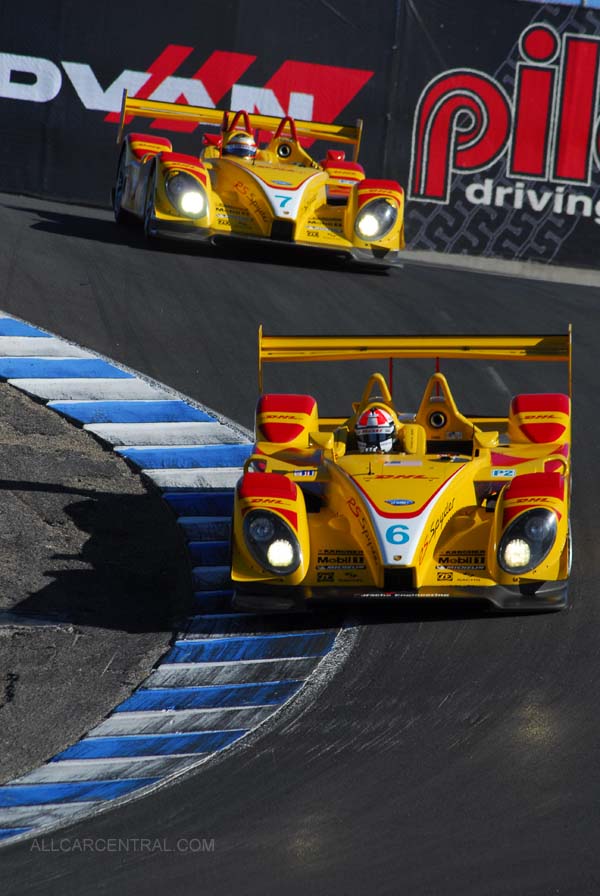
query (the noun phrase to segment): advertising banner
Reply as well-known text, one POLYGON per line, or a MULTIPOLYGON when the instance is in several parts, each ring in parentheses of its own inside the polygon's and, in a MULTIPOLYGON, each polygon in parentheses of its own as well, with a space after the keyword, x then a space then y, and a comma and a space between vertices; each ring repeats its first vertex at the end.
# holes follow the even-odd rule
MULTIPOLYGON (((599 135, 600 11, 580 7, 539 5, 526 2, 501 2, 481 8, 481 3, 464 0, 450 12, 444 3, 420 3, 408 31, 414 39, 405 43, 405 79, 408 89, 406 108, 411 116, 407 187, 408 201, 408 232, 411 248, 587 265, 599 264, 596 248, 600 234, 600 156, 599 135), (416 51, 428 41, 432 52, 427 54, 416 51), (422 36, 419 42, 413 37, 418 28, 422 36)), ((393 153, 407 161, 406 131, 399 119, 393 153)))
MULTIPOLYGON (((444 0, 347 0, 343 3, 222 0, 219 4, 190 4, 183 1, 134 0, 93 10, 72 0, 31 0, 26 17, 14 3, 2 6, 0 49, 0 107, 4 133, 0 146, 0 190, 108 206, 117 160, 117 114, 124 89, 138 97, 352 124, 360 116, 366 124, 360 158, 369 176, 399 179, 407 193, 406 234, 409 248, 580 265, 600 265, 596 247, 600 233, 600 9, 509 0, 448 2, 444 0)), ((130 128, 168 135, 179 152, 200 153, 201 139, 196 127, 144 119, 130 123, 130 128)))
MULTIPOLYGON (((375 26, 371 10, 359 0, 346 0, 340 13, 331 4, 263 1, 251 5, 238 0, 222 0, 217 4, 191 4, 182 0, 132 0, 125 4, 105 4, 94 9, 73 0, 31 0, 26 17, 17 4, 4 4, 1 15, 0 62, 0 105, 4 134, 0 146, 0 190, 107 205, 117 162, 116 134, 123 89, 137 97, 222 108, 232 108, 330 122, 336 120, 351 123, 369 109, 370 127, 364 155, 365 164, 375 164, 386 136, 386 70, 397 13, 393 4, 381 3, 375 26), (372 163, 368 154, 375 147, 372 163)), ((169 135, 178 151, 200 153, 201 141, 196 129, 143 120, 131 123, 132 128, 169 135)))

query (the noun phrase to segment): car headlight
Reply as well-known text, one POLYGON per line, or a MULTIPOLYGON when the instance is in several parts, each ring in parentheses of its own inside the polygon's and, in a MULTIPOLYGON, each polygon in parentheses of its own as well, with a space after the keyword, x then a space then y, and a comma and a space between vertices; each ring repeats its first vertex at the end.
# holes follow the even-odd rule
POLYGON ((286 575, 295 571, 301 563, 302 556, 298 539, 288 524, 279 516, 269 511, 257 510, 251 510, 244 519, 244 537, 249 550, 255 560, 268 571, 278 575, 286 575))
POLYGON ((376 241, 384 237, 393 227, 397 221, 398 211, 396 204, 384 198, 379 198, 366 203, 358 213, 355 222, 355 231, 358 237, 364 241, 376 241))
POLYGON ((543 508, 535 508, 520 515, 508 526, 501 539, 498 551, 498 563, 505 572, 516 574, 526 573, 535 568, 544 560, 550 551, 555 541, 557 532, 557 519, 553 512, 543 508))
POLYGON ((195 218, 205 216, 207 209, 207 198, 204 189, 194 177, 187 172, 175 172, 170 174, 165 183, 166 192, 170 202, 182 214, 195 218))

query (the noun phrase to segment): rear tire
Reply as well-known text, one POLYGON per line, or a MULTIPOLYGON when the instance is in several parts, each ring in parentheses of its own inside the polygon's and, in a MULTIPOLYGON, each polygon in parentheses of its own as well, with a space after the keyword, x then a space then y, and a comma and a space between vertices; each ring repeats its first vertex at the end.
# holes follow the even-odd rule
POLYGON ((127 177, 125 160, 126 156, 125 146, 120 155, 114 189, 112 193, 112 203, 115 220, 118 225, 124 225, 130 223, 131 219, 130 213, 124 209, 122 203, 125 192, 127 177))

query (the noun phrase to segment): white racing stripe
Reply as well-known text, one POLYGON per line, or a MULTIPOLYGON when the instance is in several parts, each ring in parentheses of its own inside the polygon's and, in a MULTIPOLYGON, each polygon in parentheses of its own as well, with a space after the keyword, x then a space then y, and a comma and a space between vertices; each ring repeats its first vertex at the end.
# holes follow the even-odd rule
POLYGON ((0 828, 11 828, 35 824, 36 830, 54 825, 59 822, 70 822, 75 816, 87 815, 98 806, 99 801, 82 801, 70 803, 50 804, 46 805, 42 804, 27 806, 0 807, 0 828))
POLYGON ((60 400, 150 400, 173 399, 173 393, 165 388, 161 388, 138 378, 118 380, 103 378, 86 379, 82 378, 61 379, 25 378, 16 380, 9 379, 8 383, 29 394, 48 401, 60 400))
POLYGON ((272 705, 267 707, 233 708, 223 708, 199 710, 157 711, 122 713, 115 713, 91 731, 88 736, 122 736, 135 734, 184 733, 197 731, 230 730, 245 728, 253 728, 262 723, 273 711, 272 705))
POLYGON ((107 423, 85 424, 83 428, 115 447, 123 446, 132 447, 196 446, 210 444, 222 444, 241 443, 245 441, 241 435, 225 425, 218 422, 166 422, 164 423, 107 423))
POLYGON ((163 489, 194 488, 202 489, 207 488, 223 489, 234 488, 244 471, 240 467, 230 468, 221 467, 219 468, 165 469, 152 469, 142 470, 143 474, 153 481, 157 486, 163 489))
POLYGON ((45 765, 17 779, 12 783, 23 784, 65 783, 84 781, 130 779, 138 777, 142 774, 149 777, 163 777, 189 768, 199 760, 197 756, 179 756, 169 757, 140 757, 121 759, 65 760, 45 765))
POLYGON ((43 338, 21 337, 0 336, 0 357, 28 357, 51 358, 90 358, 95 356, 87 350, 74 345, 69 344, 62 340, 54 337, 43 338))

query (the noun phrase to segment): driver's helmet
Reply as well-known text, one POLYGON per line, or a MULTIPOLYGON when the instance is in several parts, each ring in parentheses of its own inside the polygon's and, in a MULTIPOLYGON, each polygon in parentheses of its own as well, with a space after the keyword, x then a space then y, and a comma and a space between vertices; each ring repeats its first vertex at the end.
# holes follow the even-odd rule
POLYGON ((230 155, 245 159, 255 159, 257 148, 254 138, 249 134, 245 132, 236 131, 226 141, 221 152, 225 156, 230 155))
POLYGON ((394 419, 388 410, 380 406, 372 406, 361 413, 355 425, 355 432, 359 453, 387 453, 392 450, 396 429, 394 419))

